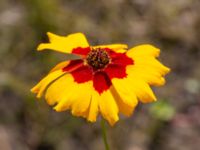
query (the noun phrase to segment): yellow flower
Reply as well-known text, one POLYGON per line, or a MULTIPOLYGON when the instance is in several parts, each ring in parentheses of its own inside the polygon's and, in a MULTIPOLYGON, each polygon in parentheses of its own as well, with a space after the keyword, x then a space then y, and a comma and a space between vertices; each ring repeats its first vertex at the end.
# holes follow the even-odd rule
POLYGON ((126 116, 130 116, 138 103, 138 100, 144 103, 152 102, 156 100, 156 98, 150 87, 150 85, 160 86, 165 84, 165 79, 162 77, 171 70, 162 64, 155 58, 159 56, 160 50, 151 45, 146 44, 137 46, 127 50, 127 45, 123 44, 117 44, 93 46, 89 45, 85 36, 81 33, 77 33, 66 36, 59 36, 48 32, 47 34, 51 43, 43 43, 39 45, 37 50, 40 51, 46 49, 54 50, 60 52, 78 55, 80 59, 61 62, 52 69, 47 76, 39 82, 36 86, 31 89, 32 93, 37 93, 37 97, 39 98, 44 94, 46 100, 49 105, 54 105, 54 109, 59 112, 61 111, 70 110, 74 116, 80 116, 86 118, 91 122, 95 122, 99 113, 113 126, 119 119, 119 112, 126 116))

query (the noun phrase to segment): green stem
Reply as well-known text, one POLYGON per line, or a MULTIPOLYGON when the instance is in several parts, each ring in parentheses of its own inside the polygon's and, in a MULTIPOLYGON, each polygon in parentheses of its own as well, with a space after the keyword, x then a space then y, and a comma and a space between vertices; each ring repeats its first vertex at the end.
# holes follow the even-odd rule
POLYGON ((103 139, 105 147, 106 150, 110 150, 107 139, 106 132, 105 122, 103 118, 101 120, 101 126, 103 139))

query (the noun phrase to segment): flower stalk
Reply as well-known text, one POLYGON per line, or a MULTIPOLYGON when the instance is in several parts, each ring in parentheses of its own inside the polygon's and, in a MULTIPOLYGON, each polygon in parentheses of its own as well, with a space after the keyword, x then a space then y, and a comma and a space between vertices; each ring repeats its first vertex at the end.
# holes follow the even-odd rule
POLYGON ((101 121, 101 125, 102 137, 104 142, 105 148, 105 150, 110 150, 109 145, 107 140, 106 131, 105 121, 102 117, 101 121))

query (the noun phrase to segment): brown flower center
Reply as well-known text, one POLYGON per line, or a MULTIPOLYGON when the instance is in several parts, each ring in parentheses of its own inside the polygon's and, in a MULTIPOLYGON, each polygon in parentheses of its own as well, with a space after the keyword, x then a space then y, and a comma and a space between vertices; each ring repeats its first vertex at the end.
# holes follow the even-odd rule
POLYGON ((88 54, 86 60, 88 65, 89 65, 95 70, 104 68, 110 61, 110 58, 106 50, 105 50, 101 48, 95 48, 97 49, 92 49, 88 54))

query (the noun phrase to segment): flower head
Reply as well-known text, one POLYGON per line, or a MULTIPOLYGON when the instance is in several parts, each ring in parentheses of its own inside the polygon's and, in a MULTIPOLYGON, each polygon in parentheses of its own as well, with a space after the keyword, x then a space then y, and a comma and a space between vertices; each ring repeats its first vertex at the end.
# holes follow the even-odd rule
POLYGON ((60 52, 74 54, 79 56, 79 59, 66 61, 60 63, 53 68, 46 77, 39 82, 36 86, 31 89, 32 92, 37 93, 37 97, 40 98, 43 94, 49 105, 54 105, 54 109, 59 112, 61 111, 70 110, 73 115, 87 118, 88 121, 95 122, 99 113, 113 126, 119 119, 119 113, 129 116, 131 115, 139 101, 145 103, 155 101, 156 98, 149 85, 161 86, 165 83, 164 75, 168 73, 170 69, 161 64, 156 58, 159 56, 160 50, 151 45, 140 45, 127 50, 127 45, 123 44, 118 44, 94 46, 89 45, 85 37, 82 33, 77 33, 66 36, 60 36, 47 32, 50 42, 51 43, 43 43, 38 46, 38 50, 51 49, 60 52))

